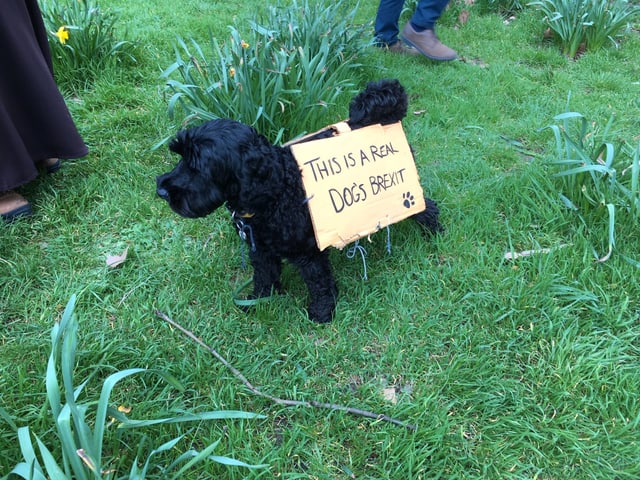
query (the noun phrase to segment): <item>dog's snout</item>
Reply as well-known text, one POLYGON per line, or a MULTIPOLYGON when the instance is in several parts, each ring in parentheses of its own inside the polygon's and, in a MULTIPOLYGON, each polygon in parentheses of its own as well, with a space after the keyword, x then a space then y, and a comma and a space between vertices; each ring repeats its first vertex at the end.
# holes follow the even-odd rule
POLYGON ((165 176, 166 175, 161 175, 156 177, 156 192, 159 197, 165 200, 169 200, 169 192, 163 186, 163 180, 165 176))
POLYGON ((166 200, 170 199, 169 198, 169 193, 165 188, 161 187, 157 187, 157 189, 156 191, 158 196, 163 199, 166 200))

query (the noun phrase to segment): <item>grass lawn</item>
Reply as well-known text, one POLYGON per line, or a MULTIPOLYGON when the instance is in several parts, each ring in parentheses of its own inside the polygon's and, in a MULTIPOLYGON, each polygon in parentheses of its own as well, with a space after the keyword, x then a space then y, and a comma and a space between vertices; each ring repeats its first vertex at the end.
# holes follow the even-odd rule
MULTIPOLYGON (((252 274, 243 265, 239 239, 224 209, 203 220, 178 218, 155 194, 155 177, 171 168, 177 159, 166 147, 152 148, 179 128, 167 116, 168 97, 160 75, 173 61, 177 35, 207 44, 210 32, 223 42, 232 23, 240 29, 265 5, 257 0, 241 3, 196 0, 140 2, 101 0, 100 6, 118 10, 130 37, 138 42, 136 66, 106 72, 88 91, 68 96, 68 105, 92 153, 83 159, 65 162, 60 173, 41 177, 21 191, 34 203, 34 217, 0 228, 0 403, 18 426, 26 425, 55 451, 57 442, 46 404, 44 381, 52 327, 71 295, 78 294, 76 314, 80 322, 77 377, 96 371, 83 396, 99 396, 101 377, 132 366, 168 370, 186 386, 182 393, 149 376, 119 383, 112 404, 130 406, 132 418, 153 418, 179 411, 241 410, 263 414, 265 418, 150 427, 144 431, 149 449, 184 432, 186 436, 166 457, 167 464, 182 452, 222 439, 214 453, 269 467, 252 470, 209 462, 197 466, 188 478, 379 479, 589 479, 640 478, 640 269, 640 243, 636 219, 621 207, 615 212, 616 245, 609 260, 596 262, 609 248, 605 207, 578 216, 558 199, 558 183, 547 163, 554 156, 553 116, 569 110, 582 113, 598 127, 615 114, 611 141, 637 143, 640 130, 640 37, 632 30, 617 49, 612 46, 569 61, 544 36, 540 14, 530 8, 510 20, 471 11, 467 22, 458 20, 463 3, 454 2, 440 22, 439 37, 458 52, 461 60, 441 64, 372 50, 361 60, 374 72, 371 79, 397 77, 410 94, 410 112, 404 123, 427 194, 438 201, 447 232, 427 242, 418 227, 406 221, 391 228, 391 254, 386 254, 386 234, 375 235, 367 246, 367 281, 362 280, 363 263, 335 249, 331 254, 341 296, 333 323, 317 326, 305 318, 306 291, 297 273, 285 267, 284 282, 288 293, 245 314, 233 305, 233 289, 252 274), (380 413, 417 425, 417 431, 343 412, 312 408, 286 408, 254 395, 218 361, 155 315, 158 309, 198 335, 265 392, 278 397, 340 404, 380 413), (107 268, 105 259, 128 248, 127 260, 117 268, 107 268), (547 248, 551 250, 507 261, 505 253, 547 248)), ((113 427, 104 446, 111 467, 124 476, 135 456, 142 435, 113 427)), ((0 418, 0 476, 22 459, 15 432, 0 418)), ((378 2, 361 2, 358 19, 371 22, 378 2)), ((346 117, 347 103, 335 106, 335 120, 346 117)))

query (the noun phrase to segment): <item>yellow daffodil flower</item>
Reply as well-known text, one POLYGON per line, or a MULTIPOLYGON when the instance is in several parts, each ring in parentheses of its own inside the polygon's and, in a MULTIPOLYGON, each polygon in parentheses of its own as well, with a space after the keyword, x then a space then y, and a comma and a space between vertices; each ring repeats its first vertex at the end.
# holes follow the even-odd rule
POLYGON ((229 75, 232 79, 234 77, 236 72, 235 69, 236 68, 231 67, 229 70, 229 75))
POLYGON ((241 42, 241 46, 244 50, 245 49, 249 48, 250 44, 246 42, 243 39, 241 42))
POLYGON ((65 26, 61 26, 55 34, 55 36, 59 38, 60 43, 65 44, 66 42, 69 38, 69 31, 65 26))

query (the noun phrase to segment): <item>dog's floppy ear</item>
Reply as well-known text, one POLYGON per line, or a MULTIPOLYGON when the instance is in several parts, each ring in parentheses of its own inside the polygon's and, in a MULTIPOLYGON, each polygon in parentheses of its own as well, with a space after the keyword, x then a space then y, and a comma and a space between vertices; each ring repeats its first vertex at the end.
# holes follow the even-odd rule
POLYGON ((195 127, 194 129, 180 130, 169 144, 169 150, 180 155, 185 162, 192 167, 199 170, 200 170, 204 167, 200 164, 203 160, 201 153, 204 146, 202 143, 204 139, 196 133, 200 131, 195 127))
POLYGON ((349 108, 349 124, 352 129, 358 128, 379 123, 384 125, 398 122, 406 116, 408 105, 408 100, 406 92, 404 88, 397 79, 385 79, 375 82, 370 82, 365 90, 352 99, 349 108))
POLYGON ((263 136, 255 132, 250 147, 242 150, 241 163, 240 193, 242 205, 247 208, 266 206, 275 198, 279 196, 284 186, 284 168, 285 162, 284 157, 287 153, 283 148, 273 145, 263 136))
POLYGON ((175 138, 172 139, 169 144, 169 150, 173 152, 182 156, 184 155, 184 150, 186 131, 182 130, 177 133, 175 138))

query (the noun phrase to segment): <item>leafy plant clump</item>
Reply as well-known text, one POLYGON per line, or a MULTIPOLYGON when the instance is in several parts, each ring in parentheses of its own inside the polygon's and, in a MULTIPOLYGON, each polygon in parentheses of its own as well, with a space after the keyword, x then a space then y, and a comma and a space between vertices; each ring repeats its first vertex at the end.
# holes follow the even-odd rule
POLYGON ((609 42, 617 45, 616 39, 624 34, 628 27, 640 13, 640 7, 630 3, 626 0, 540 0, 529 3, 538 7, 544 14, 544 19, 553 35, 560 44, 563 54, 571 58, 575 58, 581 53, 587 50, 596 50, 602 48, 609 42))
POLYGON ((218 446, 219 440, 209 444, 199 451, 189 449, 181 454, 168 465, 159 464, 157 458, 166 452, 174 450, 186 434, 181 435, 152 450, 145 459, 139 458, 143 451, 146 437, 142 435, 137 454, 127 475, 123 476, 114 467, 117 459, 108 457, 104 453, 110 426, 117 421, 117 431, 147 427, 159 424, 178 423, 223 419, 238 419, 263 418, 259 415, 238 411, 213 411, 198 413, 182 413, 173 417, 150 420, 131 420, 119 409, 109 406, 110 395, 118 382, 134 375, 149 373, 157 375, 175 388, 182 389, 180 383, 171 375, 163 371, 134 368, 115 372, 105 379, 97 402, 93 399, 80 400, 91 378, 97 373, 97 369, 78 385, 74 381, 73 374, 76 364, 78 322, 74 314, 75 295, 68 303, 60 322, 55 324, 51 332, 51 351, 48 362, 45 381, 48 406, 53 417, 52 427, 58 445, 47 446, 41 437, 33 433, 28 426, 17 427, 11 415, 5 410, 0 408, 0 416, 16 431, 23 458, 10 473, 25 479, 34 480, 43 480, 47 478, 86 480, 93 478, 115 479, 120 478, 135 479, 154 478, 157 472, 161 472, 160 478, 183 479, 185 472, 198 463, 209 460, 225 465, 252 468, 264 467, 264 465, 250 465, 231 458, 212 455, 213 450, 218 446))
POLYGON ((127 40, 117 40, 116 27, 119 17, 116 12, 102 10, 94 0, 41 0, 41 9, 48 37, 57 83, 61 88, 74 91, 87 87, 108 67, 124 62, 135 63, 136 59, 134 54, 135 44, 127 40))
POLYGON ((180 107, 184 115, 184 126, 215 118, 231 118, 253 126, 273 142, 324 126, 331 120, 331 109, 343 92, 351 92, 354 88, 359 74, 358 56, 369 43, 364 40, 365 27, 356 25, 354 21, 356 10, 343 0, 336 2, 311 2, 306 0, 301 4, 294 0, 293 5, 268 7, 266 17, 256 22, 249 22, 249 33, 243 34, 232 25, 229 39, 221 44, 213 35, 210 39, 210 51, 206 53, 194 39, 189 45, 180 38, 176 50, 176 61, 163 72, 170 93, 169 114, 173 118, 180 107))
POLYGON ((524 9, 526 5, 524 1, 520 0, 477 0, 475 3, 481 13, 497 13, 503 16, 507 16, 512 15, 524 9))
POLYGON ((589 130, 589 122, 582 114, 575 112, 566 112, 553 118, 560 123, 547 127, 554 133, 556 144, 555 158, 549 162, 554 171, 554 176, 560 180, 560 198, 565 205, 578 213, 586 225, 585 216, 606 214, 608 227, 608 253, 601 257, 596 254, 596 260, 605 261, 611 255, 615 242, 616 212, 630 215, 635 222, 640 214, 640 144, 634 147, 627 143, 617 146, 609 140, 609 133, 614 120, 612 116, 602 131, 594 125, 589 130))

